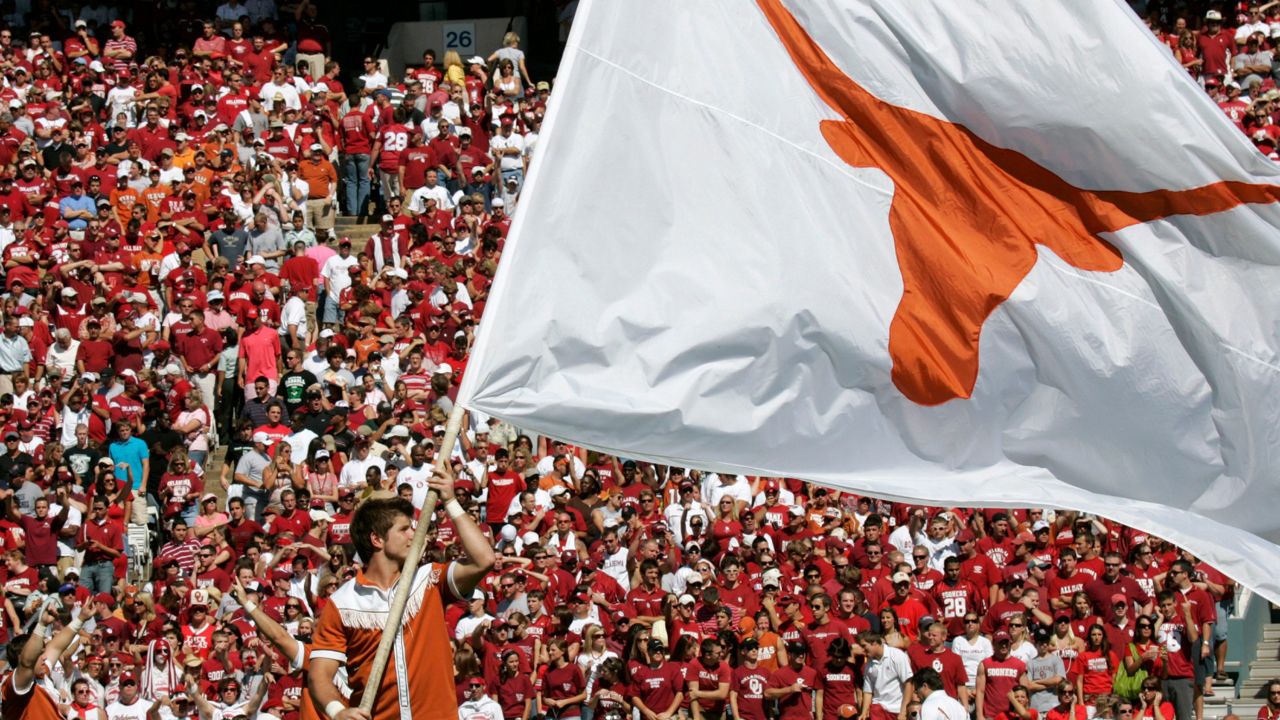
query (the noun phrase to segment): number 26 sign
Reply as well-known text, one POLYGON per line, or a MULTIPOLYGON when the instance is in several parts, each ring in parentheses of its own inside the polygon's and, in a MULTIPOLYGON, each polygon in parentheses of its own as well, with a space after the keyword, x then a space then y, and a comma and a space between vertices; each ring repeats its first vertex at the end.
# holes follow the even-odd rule
POLYGON ((475 24, 471 22, 461 22, 457 23, 447 23, 442 26, 443 38, 443 47, 445 51, 454 50, 465 58, 469 54, 475 52, 475 24))

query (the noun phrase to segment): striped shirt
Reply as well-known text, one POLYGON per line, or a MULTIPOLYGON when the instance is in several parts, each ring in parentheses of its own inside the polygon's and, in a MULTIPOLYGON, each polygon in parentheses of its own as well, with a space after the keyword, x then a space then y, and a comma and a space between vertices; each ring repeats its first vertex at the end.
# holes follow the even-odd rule
POLYGON ((113 37, 106 42, 103 48, 104 57, 112 51, 127 50, 130 54, 128 58, 110 58, 113 68, 118 72, 127 69, 132 61, 136 58, 137 50, 137 46, 136 41, 131 37, 125 36, 118 39, 113 37))

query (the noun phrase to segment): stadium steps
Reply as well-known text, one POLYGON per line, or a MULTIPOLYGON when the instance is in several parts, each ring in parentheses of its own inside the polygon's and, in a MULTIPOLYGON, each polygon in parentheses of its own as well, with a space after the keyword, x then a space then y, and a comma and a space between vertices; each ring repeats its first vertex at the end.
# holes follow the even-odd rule
MULTIPOLYGON (((1255 658, 1248 663, 1247 674, 1239 687, 1239 697, 1230 704, 1231 712, 1245 719, 1256 717, 1259 709, 1265 704, 1265 698, 1261 697, 1262 688, 1265 683, 1280 676, 1280 623, 1271 623, 1264 626, 1261 640, 1257 647, 1255 658)), ((1210 713, 1206 706, 1206 717, 1210 713)))
POLYGON ((358 218, 341 216, 335 219, 335 231, 339 237, 349 237, 352 241, 354 254, 362 251, 369 237, 378 231, 378 223, 359 223, 358 218))

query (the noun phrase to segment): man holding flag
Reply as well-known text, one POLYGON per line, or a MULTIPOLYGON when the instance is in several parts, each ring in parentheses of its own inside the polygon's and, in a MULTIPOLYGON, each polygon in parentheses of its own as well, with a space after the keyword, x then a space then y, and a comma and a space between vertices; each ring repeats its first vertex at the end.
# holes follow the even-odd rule
POLYGON ((352 542, 365 566, 354 578, 338 588, 321 612, 315 629, 308 683, 315 707, 331 720, 457 720, 457 701, 451 673, 441 669, 451 667, 451 649, 442 610, 447 603, 470 596, 495 561, 494 550, 474 521, 454 498, 454 474, 447 468, 436 470, 428 485, 437 493, 455 527, 466 558, 450 562, 425 564, 417 569, 393 647, 392 660, 377 689, 372 714, 346 703, 332 679, 341 664, 347 667, 353 703, 358 703, 366 691, 374 656, 386 626, 391 605, 414 535, 414 505, 400 497, 369 500, 356 509, 351 522, 352 542))

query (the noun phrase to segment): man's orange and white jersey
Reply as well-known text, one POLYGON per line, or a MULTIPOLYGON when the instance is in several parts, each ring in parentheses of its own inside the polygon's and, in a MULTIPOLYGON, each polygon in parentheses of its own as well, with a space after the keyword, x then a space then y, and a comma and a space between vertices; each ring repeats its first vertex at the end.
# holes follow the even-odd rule
POLYGON ((56 698, 34 681, 26 689, 19 689, 14 683, 15 679, 13 673, 7 673, 0 682, 0 720, 62 720, 62 715, 57 706, 56 698))
MULTIPOLYGON (((453 581, 454 563, 432 563, 417 570, 390 661, 384 674, 372 715, 377 720, 457 720, 456 693, 451 672, 441 671, 451 667, 452 655, 444 619, 444 604, 460 595, 453 581)), ((310 653, 311 659, 332 659, 348 668, 352 703, 358 703, 363 693, 395 592, 395 586, 385 591, 368 583, 360 572, 333 594, 319 616, 310 653)))

